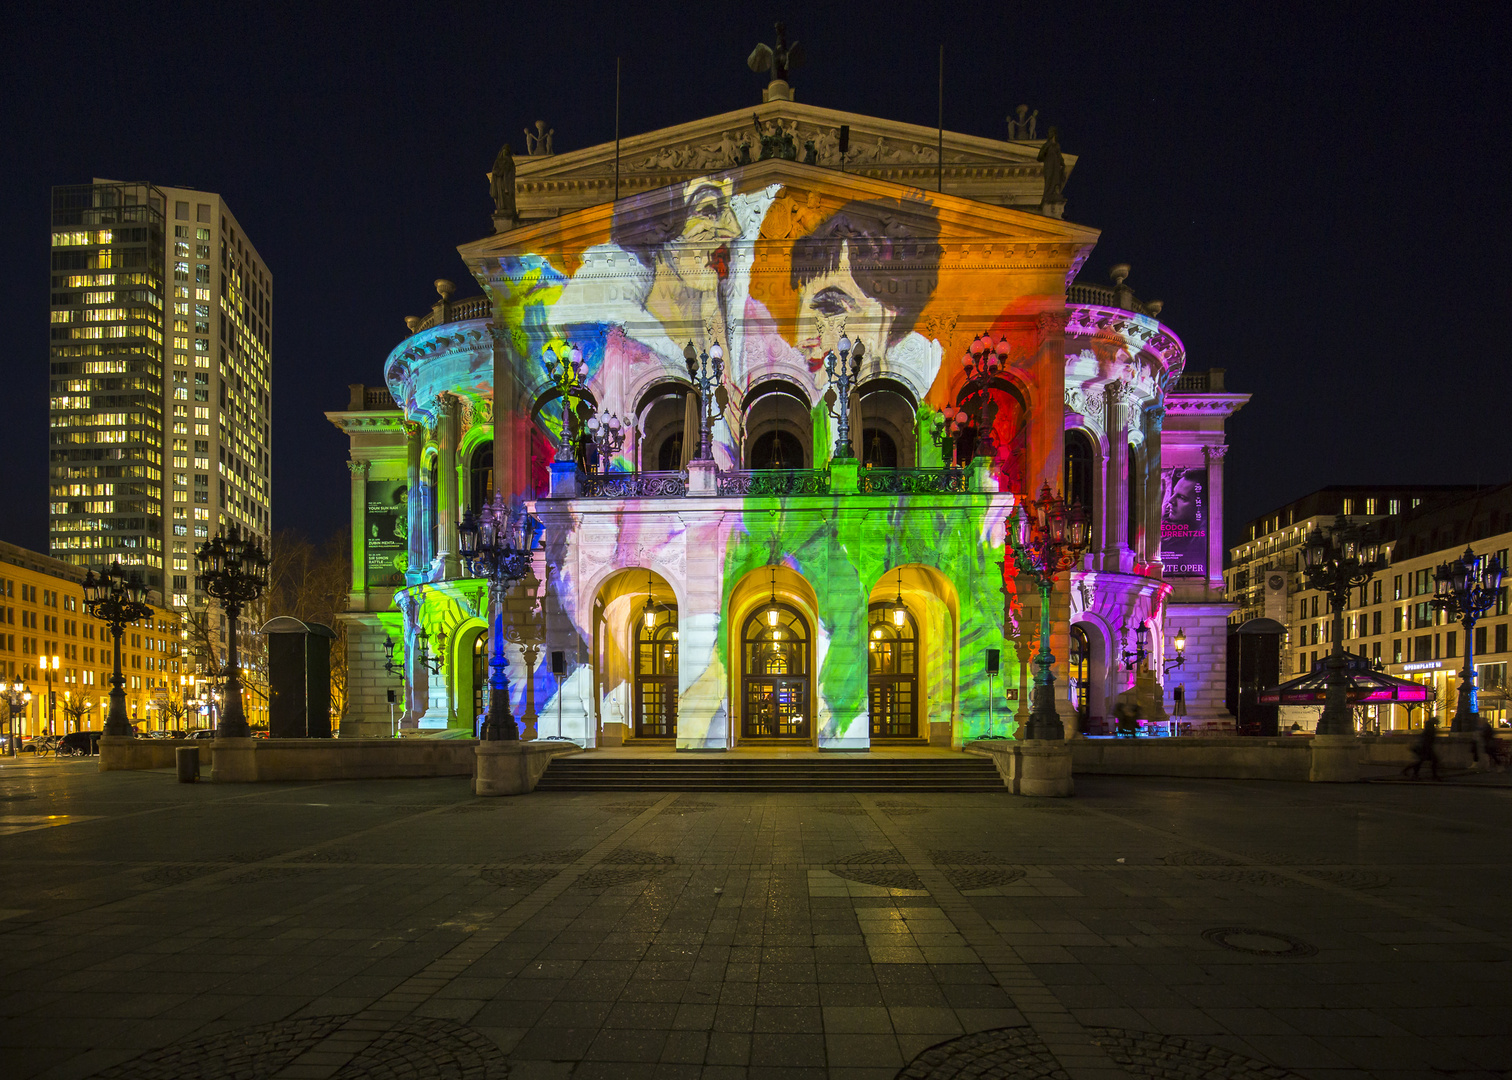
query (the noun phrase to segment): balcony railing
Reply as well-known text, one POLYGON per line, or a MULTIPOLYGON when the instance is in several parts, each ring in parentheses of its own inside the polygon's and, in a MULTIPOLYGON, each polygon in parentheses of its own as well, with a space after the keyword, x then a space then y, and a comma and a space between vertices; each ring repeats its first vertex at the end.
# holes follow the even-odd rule
POLYGON ((687 473, 682 471, 650 471, 646 472, 579 473, 579 492, 581 497, 613 499, 682 497, 687 494, 687 473))
POLYGON ((455 301, 438 302, 429 314, 421 317, 411 333, 452 322, 491 318, 492 312, 489 300, 486 296, 478 296, 455 301))
POLYGON ((724 495, 756 496, 809 495, 825 495, 829 493, 829 474, 827 470, 734 470, 717 474, 717 494, 724 495))
POLYGON ((862 469, 859 474, 859 491, 863 494, 923 495, 930 494, 960 494, 969 491, 966 469, 946 468, 887 469, 883 468, 862 469))

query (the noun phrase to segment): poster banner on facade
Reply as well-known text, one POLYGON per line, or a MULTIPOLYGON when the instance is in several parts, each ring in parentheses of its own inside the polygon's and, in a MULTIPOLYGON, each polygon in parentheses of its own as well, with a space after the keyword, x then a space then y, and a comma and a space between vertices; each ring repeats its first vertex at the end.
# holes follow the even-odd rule
POLYGON ((366 506, 364 546, 367 583, 369 587, 400 585, 404 583, 407 564, 407 510, 408 488, 405 480, 370 480, 366 484, 366 506))
POLYGON ((1208 530, 1206 499, 1207 470, 1179 466, 1162 470, 1161 559, 1166 577, 1203 577, 1207 576, 1208 530))

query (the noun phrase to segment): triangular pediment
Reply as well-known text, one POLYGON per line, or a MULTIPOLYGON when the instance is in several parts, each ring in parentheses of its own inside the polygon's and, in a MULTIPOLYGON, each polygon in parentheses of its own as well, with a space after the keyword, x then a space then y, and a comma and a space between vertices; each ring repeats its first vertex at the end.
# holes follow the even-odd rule
MULTIPOLYGON (((762 151, 758 128, 770 134, 788 133, 799 161, 811 156, 816 166, 844 175, 858 175, 918 188, 935 189, 942 179, 944 193, 994 205, 1038 209, 1043 192, 1043 167, 1037 158, 1042 142, 1009 142, 948 131, 943 132, 943 169, 940 163, 941 138, 937 129, 788 101, 775 101, 621 139, 618 149, 618 194, 621 198, 738 166, 745 155, 758 162, 762 151), (839 149, 841 127, 849 127, 849 152, 842 158, 839 149)), ((516 157, 517 206, 522 221, 540 220, 613 200, 616 195, 616 144, 611 142, 562 153, 516 157)), ((1068 175, 1076 157, 1064 155, 1068 175)))

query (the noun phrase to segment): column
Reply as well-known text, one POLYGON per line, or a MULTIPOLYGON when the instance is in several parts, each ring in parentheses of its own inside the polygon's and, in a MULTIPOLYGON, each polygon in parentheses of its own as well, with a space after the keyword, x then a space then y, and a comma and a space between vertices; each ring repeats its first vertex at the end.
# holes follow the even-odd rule
POLYGON ((366 528, 366 481, 370 463, 366 460, 349 460, 348 464, 351 477, 350 497, 351 501, 351 576, 352 610, 366 610, 366 575, 365 544, 366 528))
POLYGON ((437 552, 444 578, 451 579, 460 576, 457 557, 459 513, 458 490, 459 402, 453 394, 438 395, 437 437, 439 454, 437 499, 438 505, 437 552))
POLYGON ((1157 401, 1144 410, 1145 445, 1143 479, 1143 546, 1137 557, 1144 562, 1154 562, 1160 558, 1161 540, 1162 488, 1161 484, 1163 423, 1168 410, 1157 401))
POLYGON ((420 483, 421 470, 422 431, 419 424, 412 421, 403 421, 406 439, 407 519, 407 562, 406 573, 408 584, 415 585, 424 580, 425 561, 423 552, 425 529, 420 483))
POLYGON ((1223 516, 1223 460, 1228 448, 1225 444, 1203 447, 1207 470, 1208 512, 1207 525, 1207 583, 1210 596, 1217 598, 1223 595, 1224 583, 1223 573, 1224 551, 1222 534, 1223 516))
POLYGON ((1127 540, 1129 447, 1128 442, 1129 392, 1120 382, 1109 382, 1104 389, 1105 418, 1104 427, 1107 434, 1108 450, 1106 466, 1104 512, 1102 519, 1104 571, 1115 572, 1128 569, 1124 555, 1128 550, 1127 540))

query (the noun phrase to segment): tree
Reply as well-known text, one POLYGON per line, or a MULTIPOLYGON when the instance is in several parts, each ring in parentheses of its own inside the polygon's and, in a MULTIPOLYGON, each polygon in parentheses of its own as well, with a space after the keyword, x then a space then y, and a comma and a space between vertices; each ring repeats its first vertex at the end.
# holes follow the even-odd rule
POLYGON ((87 726, 85 722, 89 713, 93 711, 94 705, 90 698, 69 695, 64 698, 63 709, 68 725, 67 730, 84 730, 87 726))

